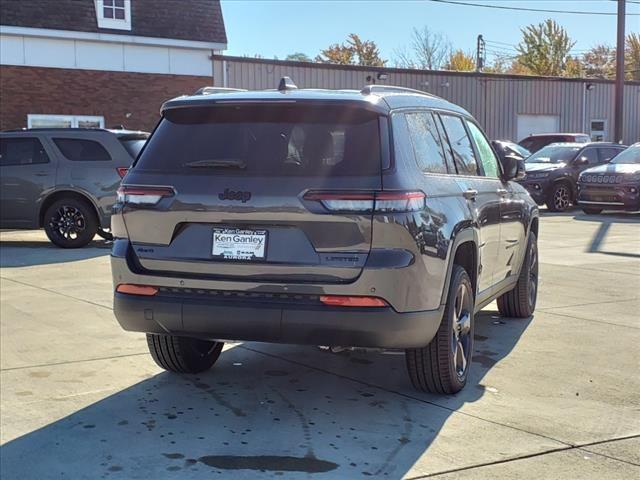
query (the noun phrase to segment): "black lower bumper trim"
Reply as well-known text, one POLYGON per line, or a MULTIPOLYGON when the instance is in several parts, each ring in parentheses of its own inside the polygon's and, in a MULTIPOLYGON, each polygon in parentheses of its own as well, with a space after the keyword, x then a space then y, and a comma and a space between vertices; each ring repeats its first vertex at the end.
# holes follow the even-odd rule
POLYGON ((418 312, 399 313, 390 308, 344 308, 293 304, 289 306, 265 304, 249 304, 238 302, 216 302, 187 298, 155 296, 148 297, 114 293, 114 313, 120 324, 125 330, 151 333, 160 333, 221 340, 258 341, 278 343, 394 348, 413 348, 426 346, 436 334, 442 315, 442 309, 418 312))

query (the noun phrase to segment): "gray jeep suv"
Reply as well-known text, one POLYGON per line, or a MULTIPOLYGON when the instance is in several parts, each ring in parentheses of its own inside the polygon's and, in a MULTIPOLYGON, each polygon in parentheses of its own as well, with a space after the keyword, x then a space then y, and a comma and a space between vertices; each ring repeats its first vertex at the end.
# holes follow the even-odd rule
POLYGON ((537 255, 538 209, 524 188, 510 180, 524 175, 522 162, 507 156, 501 164, 475 120, 462 108, 423 92, 388 86, 367 86, 361 91, 299 90, 285 77, 278 90, 194 95, 165 102, 160 123, 121 186, 114 210, 112 262, 115 316, 125 330, 146 332, 151 355, 160 366, 170 371, 192 373, 209 369, 220 355, 223 340, 235 340, 404 349, 410 378, 417 389, 453 394, 465 386, 471 364, 475 313, 496 298, 502 315, 527 318, 535 309, 538 271, 537 255))
POLYGON ((91 241, 97 233, 106 238, 110 236, 106 231, 110 226, 111 211, 121 179, 149 136, 147 132, 119 130, 49 128, 5 131, 0 134, 0 228, 25 229, 44 228, 49 239, 55 244, 64 248, 82 247, 91 241))

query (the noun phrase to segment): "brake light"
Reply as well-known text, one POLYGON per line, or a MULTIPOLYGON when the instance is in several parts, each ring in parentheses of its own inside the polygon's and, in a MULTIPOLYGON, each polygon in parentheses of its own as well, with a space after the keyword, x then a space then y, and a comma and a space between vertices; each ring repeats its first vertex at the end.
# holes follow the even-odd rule
POLYGON ((159 290, 157 287, 151 286, 140 285, 132 284, 121 284, 116 287, 116 292, 121 293, 134 295, 145 296, 153 296, 157 294, 159 290))
POLYGON ((172 187, 142 186, 121 186, 117 191, 117 202, 125 204, 148 205, 154 205, 164 198, 173 196, 175 192, 172 187))
POLYGON ((303 200, 320 202, 327 210, 339 212, 360 212, 393 213, 417 211, 424 209, 426 196, 423 191, 386 191, 352 192, 310 191, 304 195, 303 200))
POLYGON ((331 306, 352 307, 385 307, 389 305, 386 302, 380 298, 376 297, 358 296, 322 295, 324 296, 320 296, 320 300, 323 304, 331 306))
POLYGON ((119 178, 124 178, 124 177, 128 171, 128 167, 118 167, 116 168, 118 175, 121 177, 119 178))

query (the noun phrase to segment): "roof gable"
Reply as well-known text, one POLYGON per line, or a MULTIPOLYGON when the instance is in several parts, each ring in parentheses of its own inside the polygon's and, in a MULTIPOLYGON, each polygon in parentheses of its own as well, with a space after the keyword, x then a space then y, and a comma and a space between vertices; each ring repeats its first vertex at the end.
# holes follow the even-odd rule
POLYGON ((9 26, 117 34, 198 41, 227 44, 227 40, 223 17, 219 0, 131 0, 132 30, 122 30, 98 28, 94 0, 0 0, 0 25, 9 26))

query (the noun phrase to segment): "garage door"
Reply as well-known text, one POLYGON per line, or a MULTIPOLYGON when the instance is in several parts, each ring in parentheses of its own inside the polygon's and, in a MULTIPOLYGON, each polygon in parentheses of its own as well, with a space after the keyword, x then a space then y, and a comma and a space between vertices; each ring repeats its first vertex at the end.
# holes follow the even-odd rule
POLYGON ((519 114, 517 117, 517 137, 518 141, 523 139, 532 134, 551 133, 558 132, 559 126, 559 116, 555 115, 541 115, 519 114))

